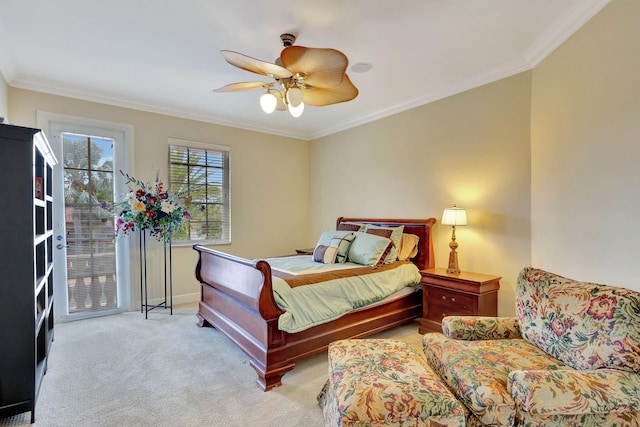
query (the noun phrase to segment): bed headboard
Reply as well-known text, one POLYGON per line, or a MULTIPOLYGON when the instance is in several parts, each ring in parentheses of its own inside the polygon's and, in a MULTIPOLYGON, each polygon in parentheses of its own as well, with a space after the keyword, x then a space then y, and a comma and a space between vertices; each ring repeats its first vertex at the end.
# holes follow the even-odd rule
POLYGON ((363 218, 357 218, 339 217, 336 223, 336 227, 342 223, 347 222, 351 222, 366 223, 380 226, 395 227, 404 225, 404 233, 414 234, 420 237, 418 245, 418 254, 410 260, 421 270, 435 267, 435 258, 433 249, 432 234, 432 228, 436 221, 436 218, 420 219, 385 219, 363 218))

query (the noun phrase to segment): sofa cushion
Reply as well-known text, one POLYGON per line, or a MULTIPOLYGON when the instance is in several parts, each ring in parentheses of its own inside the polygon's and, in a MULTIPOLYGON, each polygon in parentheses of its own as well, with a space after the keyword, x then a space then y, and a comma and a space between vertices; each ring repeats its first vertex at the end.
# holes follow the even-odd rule
POLYGON ((518 278, 516 293, 516 313, 524 339, 576 369, 616 368, 631 371, 640 371, 640 298, 640 293, 616 287, 577 281, 534 268, 524 268, 518 278))
POLYGON ((488 425, 513 426, 516 420, 516 411, 515 402, 508 389, 508 377, 510 372, 516 370, 546 370, 571 369, 564 364, 522 339, 509 339, 470 341, 450 339, 439 333, 428 333, 423 338, 423 349, 429 363, 440 375, 457 397, 474 415, 482 423, 488 425))
POLYGON ((366 427, 381 426, 465 426, 465 409, 430 368, 425 359, 419 352, 406 342, 388 339, 353 339, 336 341, 330 344, 328 352, 329 370, 329 380, 319 398, 325 418, 325 425, 366 427))
POLYGON ((553 414, 549 415, 545 414, 542 415, 538 414, 533 416, 528 413, 522 413, 519 421, 519 425, 524 426, 549 427, 638 427, 639 413, 622 413, 610 412, 612 413, 586 414, 553 414))
POLYGON ((570 368, 566 370, 545 371, 543 370, 511 371, 509 375, 508 388, 522 414, 541 415, 552 415, 608 413, 630 414, 640 412, 640 374, 632 373, 616 369, 603 369, 583 371, 570 368))

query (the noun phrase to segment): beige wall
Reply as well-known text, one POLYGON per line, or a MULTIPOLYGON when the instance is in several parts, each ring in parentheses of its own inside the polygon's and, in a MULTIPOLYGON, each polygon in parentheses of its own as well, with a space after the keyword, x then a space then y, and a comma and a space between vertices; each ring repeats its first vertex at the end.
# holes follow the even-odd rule
MULTIPOLYGON (((640 2, 615 0, 531 72, 527 72, 396 115, 309 142, 9 88, 8 101, 12 122, 34 127, 38 110, 134 125, 135 131, 135 175, 152 177, 155 169, 166 175, 166 144, 169 137, 229 145, 232 149, 233 244, 220 249, 245 257, 287 253, 295 248, 312 246, 320 232, 333 227, 337 216, 404 217, 408 218, 441 217, 443 209, 455 203, 468 209, 469 226, 458 228, 460 266, 464 270, 504 276, 499 296, 499 315, 513 315, 515 279, 522 266, 533 265, 579 279, 605 282, 640 290, 631 269, 640 254, 640 226, 633 213, 640 211, 638 160, 640 156, 640 59, 635 41, 640 40, 640 2)), ((192 272, 196 254, 189 248, 178 248, 176 255, 178 294, 198 292, 192 272)), ((437 266, 446 267, 451 228, 436 225, 434 235, 437 266)), ((3 100, 0 80, 0 109, 3 100)))
MULTIPOLYGON (((499 312, 503 315, 513 315, 515 279, 519 271, 530 263, 529 219, 530 211, 530 89, 531 73, 527 72, 368 124, 313 141, 311 148, 311 224, 314 236, 332 227, 337 216, 352 216, 417 218, 436 217, 439 224, 444 208, 455 204, 468 209, 469 226, 457 228, 457 235, 460 269, 503 276, 499 300, 499 312)), ((434 238, 437 267, 447 267, 451 228, 436 224, 434 238)))
POLYGON ((532 92, 532 259, 534 265, 577 279, 617 285, 640 290, 635 268, 640 256, 640 166, 640 58, 638 42, 640 38, 640 2, 614 0, 566 42, 534 69, 532 92))
MULTIPOLYGON (((167 177, 167 151, 168 137, 231 146, 232 214, 232 244, 217 247, 227 252, 248 258, 289 253, 308 243, 309 216, 308 197, 309 153, 309 142, 161 115, 72 99, 9 87, 9 100, 12 122, 25 126, 36 126, 36 114, 37 110, 130 125, 134 127, 135 166, 129 173, 144 181, 154 181, 156 169, 162 177, 167 177)), ((199 298, 199 288, 194 276, 196 253, 191 247, 178 247, 173 250, 174 264, 174 294, 199 298)))
POLYGON ((6 82, 1 72, 0 74, 0 117, 8 118, 8 87, 6 82))

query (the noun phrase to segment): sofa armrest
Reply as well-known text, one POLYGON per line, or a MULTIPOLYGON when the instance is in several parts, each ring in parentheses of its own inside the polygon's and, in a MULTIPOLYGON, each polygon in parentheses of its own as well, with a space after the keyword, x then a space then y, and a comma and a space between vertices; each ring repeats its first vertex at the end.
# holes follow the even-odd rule
POLYGON ((445 316, 442 321, 442 326, 443 334, 449 338, 467 340, 513 339, 522 337, 517 319, 514 317, 493 317, 471 316, 445 316))
POLYGON ((584 371, 569 369, 553 371, 531 370, 527 371, 517 370, 509 372, 507 387, 514 399, 519 410, 535 415, 576 414, 588 414, 618 412, 635 412, 640 411, 640 374, 632 372, 612 369, 601 369, 584 371))

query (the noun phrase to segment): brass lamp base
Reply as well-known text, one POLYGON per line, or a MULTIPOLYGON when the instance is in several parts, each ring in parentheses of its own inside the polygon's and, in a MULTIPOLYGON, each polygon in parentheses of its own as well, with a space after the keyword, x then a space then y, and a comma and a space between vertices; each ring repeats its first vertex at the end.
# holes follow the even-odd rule
POLYGON ((452 226, 452 239, 449 245, 451 249, 449 256, 449 260, 448 264, 447 273, 458 274, 461 272, 458 266, 458 258, 456 250, 459 244, 456 241, 455 230, 455 226, 452 226))
POLYGON ((447 270, 446 269, 447 273, 458 274, 462 271, 458 268, 458 264, 457 253, 453 250, 452 250, 449 255, 449 262, 447 270))

